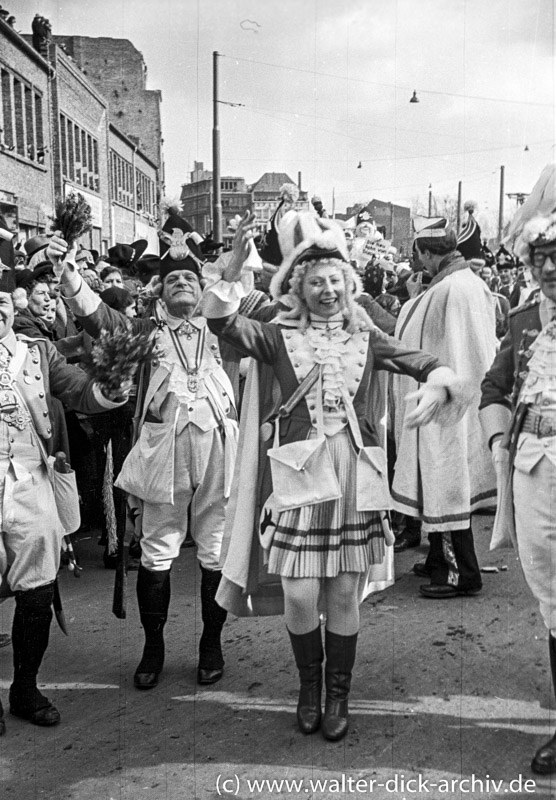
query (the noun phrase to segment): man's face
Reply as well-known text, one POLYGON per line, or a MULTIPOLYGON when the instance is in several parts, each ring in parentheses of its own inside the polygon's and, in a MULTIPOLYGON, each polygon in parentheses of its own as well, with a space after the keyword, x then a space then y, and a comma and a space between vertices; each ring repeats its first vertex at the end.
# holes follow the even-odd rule
POLYGON ((123 288, 123 279, 121 274, 118 270, 110 273, 105 277, 103 281, 105 288, 116 287, 123 288))
POLYGON ((14 309, 12 299, 10 294, 5 292, 0 292, 0 339, 4 338, 12 329, 14 317, 14 309))
POLYGON ((501 285, 506 286, 510 285, 512 280, 512 271, 510 267, 499 267, 499 274, 501 285))
POLYGON ((531 259, 532 273, 544 295, 550 299, 556 302, 556 242, 552 242, 532 249, 531 259))
POLYGON ((34 316, 41 317, 48 311, 51 299, 48 284, 41 282, 34 286, 28 298, 28 306, 30 311, 34 316))
POLYGON ((173 316, 185 318, 190 315, 199 302, 202 292, 198 276, 190 270, 175 270, 166 275, 163 281, 163 288, 161 298, 165 304, 169 313, 173 316))

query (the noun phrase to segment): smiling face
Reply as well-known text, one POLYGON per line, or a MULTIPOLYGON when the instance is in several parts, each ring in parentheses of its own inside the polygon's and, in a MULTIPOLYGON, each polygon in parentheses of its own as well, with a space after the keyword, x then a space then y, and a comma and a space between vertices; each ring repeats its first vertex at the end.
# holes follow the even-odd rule
POLYGON ((4 292, 0 292, 0 339, 3 339, 12 329, 14 317, 14 308, 11 296, 9 293, 4 292))
POLYGON ((556 242, 551 242, 532 249, 531 257, 532 273, 538 284, 543 294, 548 298, 556 302, 556 242))
POLYGON ((187 317, 192 312, 199 302, 201 295, 201 288, 198 276, 189 270, 176 270, 169 273, 164 278, 161 298, 165 304, 170 314, 176 317, 187 317))
POLYGON ((309 267, 304 277, 302 288, 303 296, 310 312, 326 318, 332 317, 343 310, 345 303, 346 289, 344 275, 341 267, 333 264, 317 264, 309 267))

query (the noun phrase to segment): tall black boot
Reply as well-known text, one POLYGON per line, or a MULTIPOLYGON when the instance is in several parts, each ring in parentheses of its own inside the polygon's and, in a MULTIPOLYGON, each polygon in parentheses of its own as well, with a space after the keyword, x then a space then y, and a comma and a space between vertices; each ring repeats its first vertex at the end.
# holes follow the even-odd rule
POLYGON ((141 621, 145 634, 145 643, 142 658, 134 674, 134 686, 139 689, 151 689, 157 685, 159 675, 163 668, 165 649, 163 631, 167 618, 170 596, 170 570, 158 571, 149 570, 141 565, 138 570, 137 587, 137 594, 141 621))
POLYGON ((326 658, 325 675, 326 693, 325 710, 321 726, 324 738, 333 741, 340 740, 348 731, 348 698, 351 685, 352 672, 355 660, 358 633, 348 636, 342 636, 325 629, 325 646, 326 658))
MULTIPOLYGON (((556 772, 556 732, 553 737, 537 751, 531 763, 531 767, 532 771, 538 774, 550 774, 556 772)), ((556 691, 556 639, 549 632, 549 652, 553 691, 556 691)))
POLYGON ((16 591, 15 596, 16 607, 13 620, 12 639, 14 671, 14 679, 9 691, 10 713, 41 726, 48 726, 56 724, 60 721, 60 714, 47 698, 43 696, 37 687, 37 675, 44 655, 48 646, 50 626, 53 614, 52 609, 54 590, 54 583, 26 591, 16 591))
POLYGON ((201 609, 203 625, 203 631, 199 645, 199 659, 197 675, 197 682, 202 685, 212 684, 220 680, 223 674, 224 660, 221 647, 221 632, 227 617, 227 612, 216 602, 215 597, 222 575, 221 571, 211 571, 201 566, 202 577, 201 582, 201 609))
POLYGON ((320 625, 314 631, 304 634, 294 634, 288 630, 296 664, 299 672, 300 682, 300 688, 297 709, 297 719, 300 730, 306 734, 310 734, 319 729, 321 721, 322 665, 324 657, 320 625))

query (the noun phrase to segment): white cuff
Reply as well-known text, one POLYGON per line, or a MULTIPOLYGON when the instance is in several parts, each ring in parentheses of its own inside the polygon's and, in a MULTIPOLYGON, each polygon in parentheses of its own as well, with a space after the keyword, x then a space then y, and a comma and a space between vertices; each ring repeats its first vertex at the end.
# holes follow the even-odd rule
POLYGON ((226 317, 238 311, 240 306, 240 302, 249 292, 244 285, 242 280, 231 283, 224 280, 219 280, 211 286, 205 289, 202 302, 203 315, 208 319, 226 317))
POLYGON ((101 303, 99 296, 93 291, 83 279, 81 279, 81 284, 77 293, 70 297, 65 297, 68 306, 72 312, 78 316, 89 316, 97 310, 101 303))
POLYGON ((93 395, 98 404, 105 408, 105 409, 110 410, 117 408, 123 405, 127 402, 127 398, 121 401, 112 401, 105 397, 103 393, 99 384, 95 382, 93 385, 93 395))
MULTIPOLYGON (((233 253, 229 251, 219 256, 215 262, 206 262, 203 266, 202 272, 203 284, 206 289, 210 289, 211 287, 222 279, 222 275, 232 259, 233 253)), ((245 295, 249 294, 254 288, 254 281, 252 269, 247 266, 247 262, 245 262, 239 279, 245 290, 245 295)))

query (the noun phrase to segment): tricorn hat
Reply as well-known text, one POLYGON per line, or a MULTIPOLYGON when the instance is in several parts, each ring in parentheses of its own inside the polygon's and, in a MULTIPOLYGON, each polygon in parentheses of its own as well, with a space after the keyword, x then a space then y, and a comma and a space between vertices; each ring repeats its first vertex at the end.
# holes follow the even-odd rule
POLYGON ((123 270, 133 271, 136 263, 148 247, 148 241, 145 239, 141 239, 134 242, 130 245, 124 244, 118 244, 108 249, 108 255, 104 260, 109 264, 123 270))

